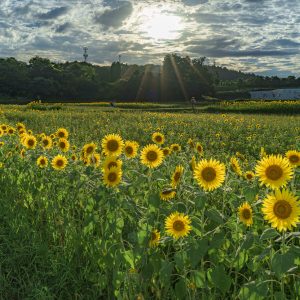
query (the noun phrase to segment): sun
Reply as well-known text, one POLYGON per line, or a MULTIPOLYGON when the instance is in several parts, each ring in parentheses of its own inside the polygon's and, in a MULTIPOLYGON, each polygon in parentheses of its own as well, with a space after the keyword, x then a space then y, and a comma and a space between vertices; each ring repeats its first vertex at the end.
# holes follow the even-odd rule
POLYGON ((140 26, 140 30, 149 38, 157 40, 164 40, 175 39, 179 37, 180 33, 183 28, 183 24, 181 18, 181 17, 169 13, 163 12, 158 8, 145 8, 141 11, 140 18, 141 22, 140 26))

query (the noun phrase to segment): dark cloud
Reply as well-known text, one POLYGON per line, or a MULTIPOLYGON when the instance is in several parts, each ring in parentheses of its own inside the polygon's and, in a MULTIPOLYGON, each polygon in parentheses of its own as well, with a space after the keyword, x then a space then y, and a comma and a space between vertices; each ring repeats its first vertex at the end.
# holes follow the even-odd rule
POLYGON ((55 30, 56 33, 61 33, 66 32, 70 27, 71 29, 71 24, 70 22, 66 22, 66 23, 58 25, 55 30))
POLYGON ((194 6, 207 3, 210 0, 182 0, 182 3, 185 5, 190 6, 194 6))
POLYGON ((65 14, 68 10, 68 7, 64 6, 62 7, 58 7, 51 10, 46 13, 40 14, 38 16, 39 19, 43 19, 46 20, 50 19, 54 19, 60 16, 65 14))
POLYGON ((102 25, 106 28, 117 28, 121 26, 122 26, 123 22, 130 16, 133 10, 133 5, 129 2, 123 2, 121 6, 119 6, 116 8, 105 11, 104 13, 98 16, 95 16, 95 20, 96 22, 101 24, 102 25))
MULTIPOLYGON (((268 42, 266 46, 278 46, 284 48, 296 48, 300 49, 300 42, 294 41, 290 39, 279 39, 268 42)), ((299 51, 300 53, 300 50, 299 51)))

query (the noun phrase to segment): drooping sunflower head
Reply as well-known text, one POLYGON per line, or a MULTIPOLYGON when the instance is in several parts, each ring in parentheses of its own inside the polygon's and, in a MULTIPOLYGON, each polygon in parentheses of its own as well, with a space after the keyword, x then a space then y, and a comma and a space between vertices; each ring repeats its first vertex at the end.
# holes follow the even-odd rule
POLYGON ((115 187, 120 184, 122 176, 122 171, 120 168, 114 167, 109 168, 111 169, 105 170, 105 171, 103 175, 103 179, 104 183, 107 187, 115 187))
POLYGON ((50 136, 44 136, 41 141, 41 144, 44 149, 50 149, 52 148, 52 144, 53 144, 52 140, 50 136))
POLYGON ((262 211, 264 215, 265 220, 266 220, 270 223, 272 227, 277 229, 280 231, 292 230, 292 226, 296 227, 300 219, 300 208, 298 200, 296 196, 291 192, 284 188, 281 192, 278 188, 274 193, 268 195, 263 201, 262 211))
POLYGON ((178 144, 173 144, 170 146, 171 152, 177 152, 181 151, 181 146, 178 144))
POLYGON ((156 132, 152 134, 152 141, 157 144, 161 145, 164 144, 165 140, 165 138, 163 134, 159 132, 156 132))
POLYGON ((231 157, 230 161, 230 165, 232 169, 237 175, 241 176, 242 174, 241 168, 239 162, 236 157, 231 157))
POLYGON ((203 145, 202 147, 201 143, 197 142, 196 147, 195 146, 196 151, 200 154, 203 154, 203 145))
POLYGON ((254 172, 250 171, 246 171, 244 175, 245 179, 246 179, 250 181, 254 179, 255 177, 255 176, 254 172))
POLYGON ((126 157, 129 158, 133 158, 137 156, 138 149, 139 145, 137 142, 133 141, 126 141, 124 147, 124 152, 126 157))
POLYGON ((117 167, 117 168, 121 169, 122 165, 122 160, 121 160, 114 156, 110 156, 106 157, 103 163, 103 169, 104 171, 108 170, 113 167, 117 167))
POLYGON ((82 149, 83 155, 85 157, 87 157, 91 155, 96 151, 97 147, 98 146, 94 143, 87 143, 89 144, 85 144, 82 149))
POLYGON ((158 246, 158 245, 160 241, 160 233, 157 229, 153 229, 155 230, 152 230, 150 236, 149 245, 150 247, 154 247, 158 246))
POLYGON ((62 152, 67 152, 69 149, 70 148, 70 144, 68 140, 64 138, 60 138, 58 141, 58 146, 62 152))
POLYGON ((180 180, 182 176, 184 169, 182 165, 178 165, 175 170, 173 174, 172 175, 171 180, 171 184, 173 188, 176 188, 179 183, 180 180))
POLYGON ((69 135, 68 131, 64 128, 59 128, 56 132, 56 136, 59 138, 63 138, 67 139, 69 135))
POLYGON ((300 152, 299 152, 295 150, 291 150, 286 152, 286 156, 289 161, 290 165, 292 165, 294 167, 300 166, 300 152))
POLYGON ((47 167, 48 163, 48 161, 47 157, 43 156, 39 156, 41 157, 38 157, 37 162, 37 166, 41 168, 43 168, 47 167))
POLYGON ((35 136, 31 135, 26 135, 24 138, 24 146, 28 149, 34 149, 36 147, 37 141, 35 136))
POLYGON ((271 155, 266 157, 265 157, 258 162, 255 169, 256 174, 259 178, 260 182, 273 189, 275 189, 286 185, 287 182, 291 179, 293 174, 293 170, 289 163, 289 160, 279 155, 271 155))
POLYGON ((102 140, 102 149, 106 156, 119 156, 122 152, 124 145, 124 143, 120 135, 116 134, 108 134, 110 135, 106 135, 102 140))
POLYGON ((214 190, 222 185, 225 179, 225 165, 222 163, 216 160, 212 159, 208 160, 204 159, 197 163, 194 172, 194 177, 202 188, 207 191, 211 191, 214 190))
POLYGON ((65 169, 65 166, 66 168, 68 162, 66 157, 61 155, 56 155, 58 156, 55 156, 52 160, 51 164, 54 169, 59 171, 65 169))
POLYGON ((240 206, 239 206, 238 210, 240 222, 241 220, 245 225, 249 226, 253 224, 253 215, 251 206, 247 203, 249 202, 245 202, 240 206))
POLYGON ((142 149, 140 159, 141 159, 141 163, 145 165, 150 168, 154 168, 157 167, 162 164, 164 155, 163 156, 163 151, 155 144, 151 144, 146 146, 142 149))
POLYGON ((190 226, 191 221, 189 217, 189 216, 182 214, 184 213, 175 212, 166 218, 165 223, 166 233, 171 236, 175 239, 186 236, 190 233, 191 229, 191 224, 190 226))
POLYGON ((164 189, 164 190, 160 192, 160 199, 166 201, 173 199, 175 197, 176 193, 174 190, 170 189, 164 189))

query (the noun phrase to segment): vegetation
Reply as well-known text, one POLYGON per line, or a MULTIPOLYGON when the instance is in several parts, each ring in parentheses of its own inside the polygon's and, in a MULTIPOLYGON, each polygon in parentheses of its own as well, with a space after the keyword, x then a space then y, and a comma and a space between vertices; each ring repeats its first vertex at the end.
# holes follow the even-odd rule
POLYGON ((298 168, 300 157, 299 148, 300 116, 274 116, 223 114, 192 114, 160 113, 103 108, 92 105, 63 106, 59 109, 36 110, 35 104, 30 106, 1 106, 0 146, 0 299, 182 299, 219 298, 250 299, 297 299, 300 293, 299 262, 299 194, 300 185, 298 168), (280 218, 285 218, 286 222, 280 222, 280 218))
POLYGON ((201 101, 203 96, 216 96, 222 98, 245 98, 249 97, 247 90, 256 88, 300 87, 300 79, 292 76, 285 78, 257 76, 253 74, 248 74, 209 64, 208 60, 204 57, 193 59, 175 54, 165 56, 162 66, 154 65, 129 65, 117 62, 113 62, 111 66, 100 66, 82 62, 70 62, 62 63, 52 62, 48 59, 37 57, 30 59, 28 63, 18 61, 14 58, 0 59, 0 96, 4 103, 16 101, 18 97, 23 102, 29 102, 36 98, 45 101, 73 102, 92 101, 107 101, 116 100, 120 101, 169 102, 189 101, 192 96, 201 101), (235 90, 242 90, 238 94, 235 90))

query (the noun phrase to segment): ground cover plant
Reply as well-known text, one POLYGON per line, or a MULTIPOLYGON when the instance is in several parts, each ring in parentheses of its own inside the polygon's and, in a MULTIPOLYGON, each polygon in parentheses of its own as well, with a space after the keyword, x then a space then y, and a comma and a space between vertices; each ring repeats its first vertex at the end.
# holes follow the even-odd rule
POLYGON ((265 115, 160 113, 137 111, 107 110, 99 107, 73 106, 56 110, 39 110, 16 106, 1 106, 0 128, 0 298, 9 299, 205 299, 296 299, 300 296, 299 261, 300 248, 299 241, 299 167, 300 162, 299 143, 300 117, 296 116, 269 116, 265 115))

